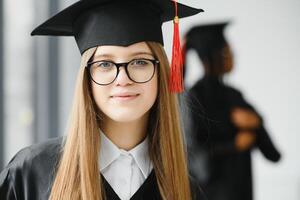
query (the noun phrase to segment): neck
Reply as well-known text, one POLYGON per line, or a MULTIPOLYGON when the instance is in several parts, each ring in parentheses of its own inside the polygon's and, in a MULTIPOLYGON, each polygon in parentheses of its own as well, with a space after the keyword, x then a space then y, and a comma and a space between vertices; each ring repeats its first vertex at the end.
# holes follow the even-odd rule
POLYGON ((208 74, 208 73, 203 76, 207 79, 213 80, 220 81, 224 80, 223 79, 223 75, 208 74))
POLYGON ((115 121, 107 117, 106 116, 104 122, 101 126, 101 129, 106 136, 117 146, 121 149, 127 150, 127 151, 133 148, 143 141, 145 138, 147 134, 147 130, 148 114, 146 114, 142 117, 134 121, 125 122, 121 122, 115 121))

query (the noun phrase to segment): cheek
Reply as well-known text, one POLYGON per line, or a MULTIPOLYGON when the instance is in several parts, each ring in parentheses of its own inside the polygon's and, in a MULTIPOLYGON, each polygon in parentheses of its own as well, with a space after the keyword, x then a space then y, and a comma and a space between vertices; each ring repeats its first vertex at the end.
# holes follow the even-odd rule
POLYGON ((96 103, 97 107, 101 110, 103 110, 103 109, 107 103, 108 96, 109 92, 109 87, 107 86, 105 87, 95 84, 93 81, 92 86, 92 91, 93 97, 96 103))
POLYGON ((150 84, 146 84, 144 90, 144 97, 145 105, 149 106, 148 107, 148 109, 150 109, 154 103, 157 97, 158 89, 158 83, 157 76, 156 74, 150 82, 147 82, 150 84))

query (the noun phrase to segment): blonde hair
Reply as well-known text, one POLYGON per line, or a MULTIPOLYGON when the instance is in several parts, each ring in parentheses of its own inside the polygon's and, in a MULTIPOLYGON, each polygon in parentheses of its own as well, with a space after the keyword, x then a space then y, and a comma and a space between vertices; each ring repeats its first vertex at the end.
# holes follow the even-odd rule
MULTIPOLYGON (((84 53, 82 57, 81 64, 77 80, 73 105, 68 127, 66 140, 64 144, 62 155, 59 161, 55 179, 54 179, 49 200, 59 200, 63 199, 77 200, 81 199, 86 200, 101 200, 106 199, 105 192, 99 170, 98 163, 100 145, 99 122, 101 115, 99 118, 100 113, 92 97, 90 82, 88 72, 85 68, 86 64, 95 53, 96 48, 91 48, 84 53)), ((158 68, 158 96, 155 103, 151 109, 148 123, 149 147, 149 156, 152 161, 161 196, 165 200, 191 200, 191 194, 186 161, 186 154, 183 142, 183 137, 180 122, 177 96, 169 92, 168 86, 169 74, 169 63, 164 50, 161 44, 154 42, 147 42, 147 44, 155 56, 160 62, 158 68)))

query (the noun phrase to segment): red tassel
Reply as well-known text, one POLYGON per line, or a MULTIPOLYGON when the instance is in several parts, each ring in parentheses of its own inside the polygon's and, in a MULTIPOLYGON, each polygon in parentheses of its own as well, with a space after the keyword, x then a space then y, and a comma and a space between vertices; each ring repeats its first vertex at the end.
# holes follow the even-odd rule
POLYGON ((179 21, 177 5, 177 0, 174 0, 175 6, 175 17, 173 21, 174 25, 173 40, 172 57, 171 68, 169 85, 170 91, 174 93, 178 93, 183 92, 184 88, 183 87, 183 61, 181 47, 180 43, 179 26, 179 21))

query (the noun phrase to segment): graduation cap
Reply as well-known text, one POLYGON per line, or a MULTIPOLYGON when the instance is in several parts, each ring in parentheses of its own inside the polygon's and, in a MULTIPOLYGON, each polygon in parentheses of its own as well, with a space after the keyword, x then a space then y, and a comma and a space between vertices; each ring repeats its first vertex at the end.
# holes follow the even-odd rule
POLYGON ((171 66, 170 89, 174 92, 180 92, 183 90, 182 83, 182 66, 183 62, 181 53, 178 22, 180 18, 191 16, 203 11, 202 9, 193 8, 179 3, 175 0, 85 0, 80 0, 55 15, 49 19, 32 31, 31 35, 73 36, 74 36, 77 44, 81 53, 90 48, 102 45, 107 45, 128 46, 135 43, 143 41, 153 41, 163 44, 162 24, 167 21, 173 20, 174 24, 173 49, 171 66))
POLYGON ((223 23, 218 23, 202 25, 193 27, 192 29, 188 31, 185 37, 185 41, 184 50, 186 52, 190 49, 195 49, 200 57, 201 58, 206 58, 210 56, 214 51, 223 48, 226 43, 226 40, 224 36, 224 31, 225 27, 230 23, 228 22, 221 22, 223 23))

